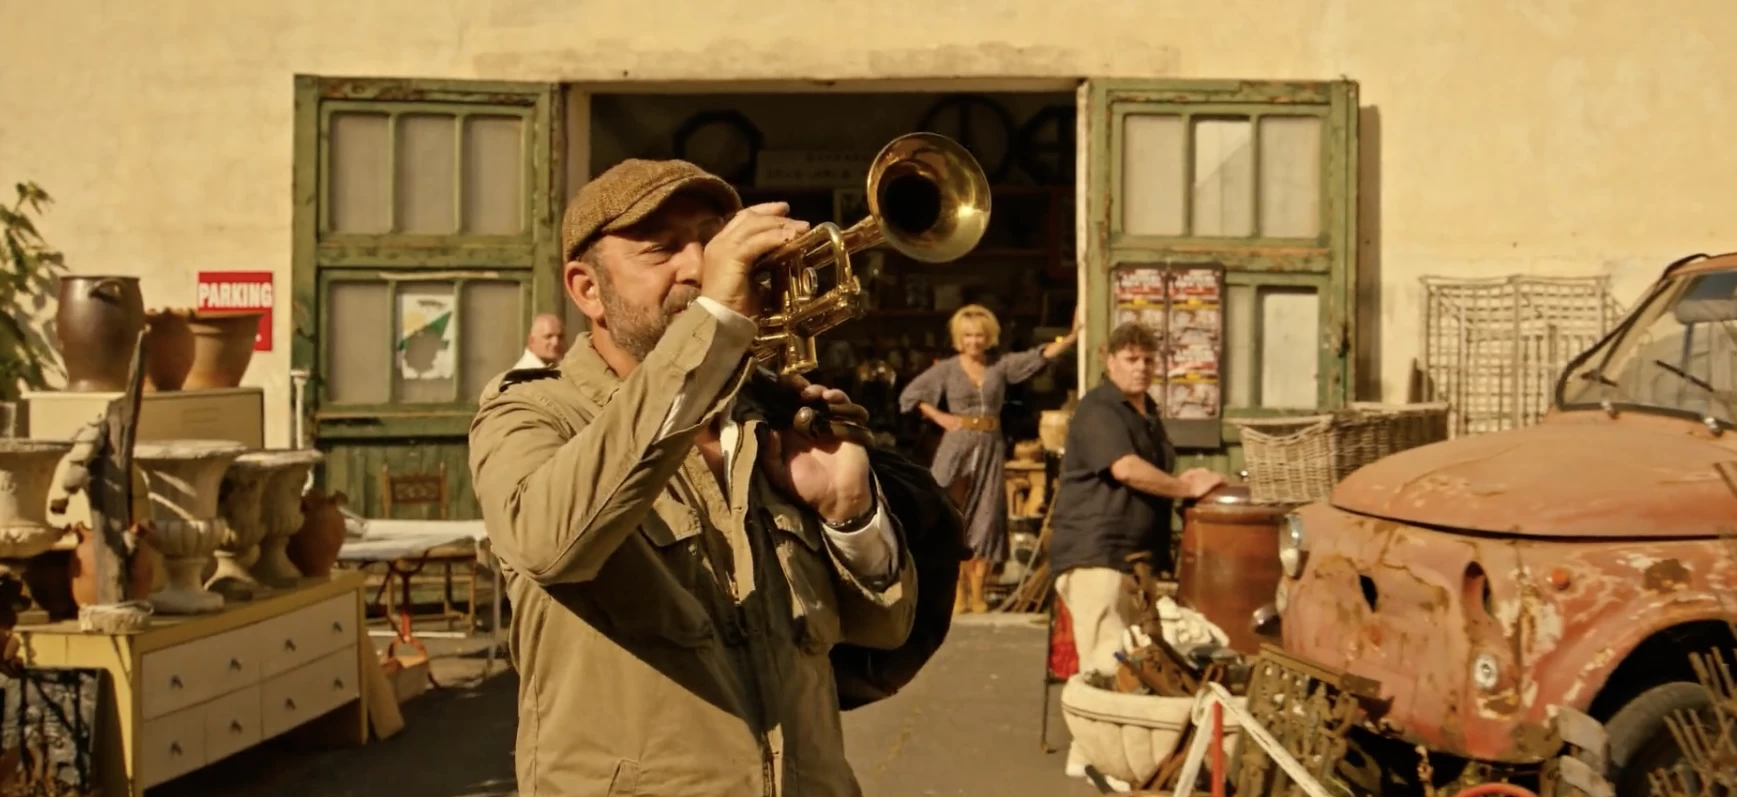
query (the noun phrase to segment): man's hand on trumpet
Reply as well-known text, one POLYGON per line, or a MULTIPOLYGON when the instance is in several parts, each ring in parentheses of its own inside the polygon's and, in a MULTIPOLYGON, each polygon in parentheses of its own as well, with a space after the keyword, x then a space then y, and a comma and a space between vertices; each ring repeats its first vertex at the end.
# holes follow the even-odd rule
POLYGON ((789 204, 784 202, 770 202, 747 207, 736 213, 704 246, 703 269, 700 294, 748 317, 756 317, 760 310, 751 275, 752 267, 757 261, 781 245, 806 232, 810 225, 806 222, 788 218, 789 204))
POLYGON ((812 405, 798 408, 791 428, 771 431, 761 449, 761 465, 776 486, 809 506, 831 523, 846 523, 873 510, 873 489, 867 449, 852 434, 840 435, 838 426, 829 424, 829 420, 860 427, 869 417, 866 409, 852 403, 843 391, 810 383, 803 377, 794 375, 784 378, 785 384, 798 393, 803 404, 823 403, 826 411, 818 413, 812 405))

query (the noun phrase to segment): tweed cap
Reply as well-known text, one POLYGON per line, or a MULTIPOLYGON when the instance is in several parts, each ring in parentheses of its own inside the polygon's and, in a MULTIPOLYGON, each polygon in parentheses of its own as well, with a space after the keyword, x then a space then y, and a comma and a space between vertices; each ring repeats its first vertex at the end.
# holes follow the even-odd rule
POLYGON ((684 160, 628 159, 610 168, 584 186, 568 204, 563 218, 562 239, 564 260, 571 261, 598 235, 620 231, 640 222, 678 192, 690 192, 717 205, 722 213, 732 214, 741 208, 740 196, 727 182, 684 160))

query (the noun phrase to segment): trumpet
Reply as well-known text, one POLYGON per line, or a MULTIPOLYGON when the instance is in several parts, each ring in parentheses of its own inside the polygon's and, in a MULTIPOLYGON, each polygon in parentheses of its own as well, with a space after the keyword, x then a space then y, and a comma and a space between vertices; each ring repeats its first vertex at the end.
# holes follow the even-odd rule
POLYGON ((866 313, 861 284, 851 265, 852 254, 884 243, 907 257, 926 263, 946 263, 966 255, 977 245, 986 230, 990 212, 990 193, 986 174, 975 158, 963 147, 947 137, 931 133, 912 133, 892 139, 871 162, 865 185, 870 215, 845 229, 828 221, 772 251, 755 263, 752 270, 772 301, 760 317, 753 352, 757 362, 787 375, 806 373, 818 365, 815 339, 825 332, 866 313), (830 265, 831 286, 821 289, 821 276, 830 265))

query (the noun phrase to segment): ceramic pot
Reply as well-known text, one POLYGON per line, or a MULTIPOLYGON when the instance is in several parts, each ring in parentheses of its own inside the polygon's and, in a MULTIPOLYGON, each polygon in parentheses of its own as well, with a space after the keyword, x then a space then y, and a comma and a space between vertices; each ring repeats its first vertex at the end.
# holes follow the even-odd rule
POLYGON ((189 316, 188 324, 194 340, 192 363, 183 387, 188 390, 238 387, 251 362, 262 311, 196 311, 189 316))
POLYGON ((341 491, 329 496, 317 487, 302 495, 301 506, 303 522, 295 534, 290 538, 287 553, 291 561, 304 577, 321 578, 329 577, 345 539, 346 532, 345 517, 341 509, 347 502, 347 495, 341 491))
POLYGON ((79 606, 74 597, 72 586, 73 551, 61 550, 51 550, 30 560, 22 575, 22 580, 29 602, 46 612, 50 621, 55 622, 76 618, 79 606))
POLYGON ((65 276, 60 279, 55 326, 68 381, 65 390, 71 392, 114 392, 124 390, 132 356, 138 337, 145 327, 145 316, 138 278, 121 276, 65 276))
POLYGON ((19 561, 26 560, 48 551, 64 532, 48 522, 49 494, 58 463, 73 447, 72 441, 9 438, 0 440, 0 561, 19 561))
POLYGON ((261 582, 270 587, 292 587, 303 576, 287 555, 287 545, 303 524, 302 496, 311 468, 324 457, 317 449, 295 449, 284 452, 283 464, 276 465, 267 483, 261 505, 265 531, 259 545, 258 561, 252 566, 252 574, 261 582))
POLYGON ((181 390, 191 370, 195 348, 195 338, 189 324, 192 311, 186 308, 159 309, 147 313, 147 326, 145 334, 145 369, 144 384, 147 391, 169 392, 181 390))
POLYGON ((216 553, 215 571, 207 577, 206 589, 218 592, 231 601, 251 600, 265 588, 247 568, 257 557, 257 549, 267 530, 263 507, 266 490, 273 476, 284 467, 294 465, 298 459, 295 451, 258 451, 245 454, 235 460, 224 477, 219 500, 221 514, 226 522, 226 531, 216 553))
MULTIPOLYGON (((94 548, 99 538, 88 527, 81 523, 74 525, 72 530, 78 536, 78 543, 67 566, 72 600, 79 607, 97 604, 99 591, 96 579, 94 548)), ((135 531, 129 534, 132 539, 125 583, 125 595, 120 599, 126 601, 147 599, 151 595, 156 577, 156 557, 148 547, 152 541, 149 532, 135 531)))
POLYGON ((1045 410, 1040 413, 1039 428, 1039 437, 1044 449, 1052 453, 1060 453, 1064 449, 1072 411, 1067 409, 1060 410, 1045 410))
POLYGON ((204 590, 200 576, 224 537, 226 525, 219 511, 218 501, 222 479, 230 464, 246 450, 241 444, 228 441, 174 440, 136 444, 133 461, 142 475, 149 495, 150 528, 155 547, 164 554, 167 586, 149 598, 156 611, 167 614, 193 614, 220 610, 224 603, 222 595, 204 590))

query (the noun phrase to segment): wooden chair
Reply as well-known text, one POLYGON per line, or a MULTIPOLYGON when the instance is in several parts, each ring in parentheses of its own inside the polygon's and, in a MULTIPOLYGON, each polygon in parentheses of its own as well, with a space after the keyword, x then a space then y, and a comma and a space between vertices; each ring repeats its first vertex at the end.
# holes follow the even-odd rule
MULTIPOLYGON (((444 621, 448 631, 453 631, 455 622, 463 622, 462 633, 468 636, 477 626, 478 581, 476 570, 479 565, 487 566, 486 552, 473 542, 468 541, 433 548, 417 563, 399 563, 411 568, 412 574, 429 564, 438 565, 442 571, 443 598, 440 619, 444 621), (454 585, 461 581, 467 589, 467 601, 462 612, 455 608, 454 585), (461 571, 455 573, 455 566, 461 566, 461 571)), ((397 507, 432 506, 430 517, 441 520, 450 519, 446 466, 442 461, 433 473, 392 473, 384 462, 379 468, 379 486, 383 517, 392 518, 397 507)), ((386 590, 384 607, 389 617, 393 612, 393 596, 386 590)))

